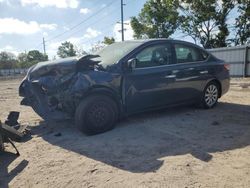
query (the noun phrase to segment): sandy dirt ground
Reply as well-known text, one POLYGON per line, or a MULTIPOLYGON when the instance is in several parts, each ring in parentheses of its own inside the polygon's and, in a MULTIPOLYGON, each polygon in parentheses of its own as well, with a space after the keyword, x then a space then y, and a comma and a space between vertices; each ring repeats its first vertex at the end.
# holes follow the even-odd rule
POLYGON ((217 107, 210 110, 198 109, 194 107, 180 107, 141 114, 127 118, 121 121, 113 131, 94 136, 85 136, 75 129, 72 122, 50 123, 43 122, 41 118, 36 115, 31 108, 18 105, 21 99, 18 95, 17 90, 20 80, 0 81, 0 117, 3 121, 10 110, 21 111, 20 120, 21 124, 28 124, 31 129, 31 138, 27 138, 24 142, 16 144, 21 154, 20 158, 14 155, 14 149, 6 143, 7 152, 0 155, 0 187, 22 187, 26 188, 33 187, 51 187, 55 188, 60 187, 150 187, 204 187, 208 188, 221 187, 231 188, 250 187, 250 79, 233 79, 230 91, 220 99, 217 107))

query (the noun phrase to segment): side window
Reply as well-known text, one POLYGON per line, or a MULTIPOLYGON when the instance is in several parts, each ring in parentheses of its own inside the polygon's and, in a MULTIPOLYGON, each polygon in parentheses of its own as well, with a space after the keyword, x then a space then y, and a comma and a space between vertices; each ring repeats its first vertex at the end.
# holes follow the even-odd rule
POLYGON ((176 44, 174 45, 175 47, 176 57, 177 63, 184 63, 189 62, 204 61, 208 56, 208 54, 206 52, 194 47, 186 45, 180 44, 176 44))
POLYGON ((147 47, 137 54, 136 57, 137 61, 136 68, 151 67, 163 65, 167 65, 172 63, 172 55, 171 51, 170 44, 159 44, 161 45, 156 45, 148 47, 147 47))

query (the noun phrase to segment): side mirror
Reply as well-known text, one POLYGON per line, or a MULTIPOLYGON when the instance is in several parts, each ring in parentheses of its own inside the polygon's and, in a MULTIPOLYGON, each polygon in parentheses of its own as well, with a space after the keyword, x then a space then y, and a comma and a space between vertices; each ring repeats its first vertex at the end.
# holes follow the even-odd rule
POLYGON ((135 58, 131 58, 133 59, 128 60, 127 64, 129 69, 132 70, 135 68, 138 60, 135 58))

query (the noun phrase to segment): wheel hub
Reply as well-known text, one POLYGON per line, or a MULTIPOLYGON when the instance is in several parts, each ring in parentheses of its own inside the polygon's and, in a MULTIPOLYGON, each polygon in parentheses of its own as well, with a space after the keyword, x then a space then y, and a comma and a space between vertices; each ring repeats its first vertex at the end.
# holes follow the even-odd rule
POLYGON ((104 105, 101 103, 97 103, 99 104, 94 104, 88 111, 88 118, 90 122, 92 122, 93 125, 97 127, 101 127, 105 125, 107 123, 108 119, 108 112, 104 105))
POLYGON ((213 106, 216 102, 218 98, 218 90, 216 86, 215 85, 211 85, 206 89, 205 96, 205 101, 206 103, 209 107, 213 106))

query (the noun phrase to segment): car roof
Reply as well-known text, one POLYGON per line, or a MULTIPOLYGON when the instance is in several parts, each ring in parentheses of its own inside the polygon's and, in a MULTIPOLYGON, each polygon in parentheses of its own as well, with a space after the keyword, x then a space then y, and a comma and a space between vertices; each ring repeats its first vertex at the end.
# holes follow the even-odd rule
POLYGON ((125 43, 139 43, 137 42, 141 43, 144 43, 156 41, 169 41, 174 39, 162 38, 155 38, 153 39, 138 39, 132 40, 122 41, 125 43))
POLYGON ((193 43, 181 40, 178 40, 170 38, 155 38, 153 39, 144 39, 128 40, 123 42, 126 43, 140 43, 142 44, 155 42, 160 41, 172 41, 185 44, 189 44, 200 48, 203 48, 193 43))

